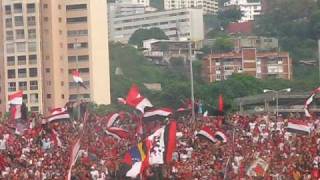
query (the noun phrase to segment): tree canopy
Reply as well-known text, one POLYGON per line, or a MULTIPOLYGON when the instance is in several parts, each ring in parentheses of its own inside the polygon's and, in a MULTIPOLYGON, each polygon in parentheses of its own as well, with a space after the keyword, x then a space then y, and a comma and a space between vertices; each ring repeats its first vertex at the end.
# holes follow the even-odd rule
POLYGON ((151 39, 168 39, 168 38, 164 32, 159 28, 151 28, 149 29, 139 29, 134 32, 131 36, 128 43, 133 45, 137 45, 138 47, 142 47, 143 44, 142 44, 144 40, 151 39))

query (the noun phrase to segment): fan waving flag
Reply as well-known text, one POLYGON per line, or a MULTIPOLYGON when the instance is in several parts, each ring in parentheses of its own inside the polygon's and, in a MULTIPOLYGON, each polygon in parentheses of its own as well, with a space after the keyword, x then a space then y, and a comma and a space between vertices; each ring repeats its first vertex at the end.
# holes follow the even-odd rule
POLYGON ((10 101, 7 103, 14 105, 22 105, 23 99, 23 91, 21 90, 22 91, 18 91, 9 95, 8 100, 10 101))
POLYGON ((305 102, 304 106, 305 116, 307 117, 311 117, 311 115, 309 111, 309 107, 312 102, 313 102, 314 98, 314 96, 320 92, 320 87, 319 87, 314 90, 312 92, 310 96, 308 96, 307 100, 305 102))
POLYGON ((153 106, 149 100, 141 95, 139 89, 137 85, 133 84, 130 89, 126 98, 127 99, 119 98, 118 97, 118 101, 122 103, 122 104, 126 104, 133 107, 137 109, 143 113, 144 113, 145 106, 146 107, 153 107, 153 106))
POLYGON ((88 88, 84 85, 83 79, 80 77, 80 72, 78 70, 74 70, 72 73, 73 78, 74 82, 78 83, 79 85, 86 89, 88 88))
POLYGON ((288 132, 301 134, 303 135, 307 135, 311 133, 311 126, 307 123, 303 121, 295 120, 290 120, 288 123, 287 130, 288 132))
POLYGON ((80 146, 80 137, 75 143, 72 148, 71 153, 70 161, 69 164, 69 168, 67 176, 67 180, 71 180, 71 174, 72 168, 76 162, 79 154, 80 146))
POLYGON ((11 119, 16 119, 14 120, 19 119, 22 117, 21 108, 22 105, 14 105, 10 107, 10 111, 11 119))

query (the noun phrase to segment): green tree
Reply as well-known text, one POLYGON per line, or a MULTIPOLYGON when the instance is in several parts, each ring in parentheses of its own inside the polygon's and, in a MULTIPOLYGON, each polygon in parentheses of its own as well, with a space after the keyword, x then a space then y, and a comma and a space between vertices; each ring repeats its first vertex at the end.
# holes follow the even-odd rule
POLYGON ((229 8, 231 9, 221 10, 218 12, 218 18, 220 21, 220 27, 221 25, 224 29, 229 23, 233 22, 236 22, 241 19, 242 15, 242 13, 240 9, 238 8, 229 8))
POLYGON ((137 45, 138 47, 142 47, 143 44, 142 44, 144 40, 151 39, 168 39, 168 38, 164 32, 159 28, 152 28, 148 29, 139 29, 134 32, 129 39, 129 41, 128 43, 133 45, 137 45))

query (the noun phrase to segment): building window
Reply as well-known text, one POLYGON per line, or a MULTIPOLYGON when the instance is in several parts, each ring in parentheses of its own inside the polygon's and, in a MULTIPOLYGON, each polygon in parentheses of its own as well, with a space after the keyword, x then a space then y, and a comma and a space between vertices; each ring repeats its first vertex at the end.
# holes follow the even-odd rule
POLYGON ((63 22, 62 21, 62 18, 60 16, 58 19, 59 23, 63 22))
POLYGON ((89 68, 79 68, 79 72, 82 73, 89 73, 89 68))
POLYGON ((8 90, 9 92, 13 92, 16 91, 16 83, 14 82, 9 82, 8 85, 8 90))
POLYGON ((47 81, 46 84, 49 86, 51 86, 51 81, 47 81))
POLYGON ((25 38, 24 29, 17 29, 16 32, 16 39, 24 39, 25 38))
POLYGON ((6 18, 5 20, 6 28, 11 28, 12 26, 12 18, 6 18))
POLYGON ((50 68, 46 68, 46 73, 50 73, 50 68))
POLYGON ((22 13, 22 3, 17 3, 13 5, 14 9, 14 13, 22 13))
POLYGON ((26 56, 18 56, 18 65, 26 65, 26 56))
POLYGON ((10 5, 6 5, 5 8, 5 13, 6 15, 10 15, 12 13, 11 8, 11 6, 10 5))
POLYGON ((6 31, 6 40, 9 41, 14 39, 13 31, 6 31))
POLYGON ((51 94, 48 94, 46 95, 47 99, 51 99, 51 94))
POLYGON ((17 47, 17 52, 25 52, 26 50, 26 46, 25 42, 18 42, 16 43, 17 47))
POLYGON ((31 16, 27 17, 27 22, 28 26, 35 26, 36 25, 36 21, 35 16, 31 16))
POLYGON ((30 95, 30 102, 33 103, 38 103, 39 99, 38 101, 38 94, 37 93, 33 93, 31 94, 30 95))
POLYGON ((64 86, 64 81, 61 81, 61 86, 64 86))
POLYGON ((18 69, 18 78, 26 78, 27 77, 27 73, 25 68, 21 69, 18 69))
POLYGON ((19 85, 19 90, 27 90, 27 82, 25 81, 20 82, 18 83, 19 85))
POLYGON ((30 90, 38 90, 38 82, 36 81, 30 81, 30 90))
POLYGON ((62 7, 59 3, 58 8, 60 11, 62 8, 62 7))
POLYGON ((23 16, 16 16, 14 17, 15 25, 16 26, 23 26, 24 25, 23 20, 23 16))
POLYGON ((28 51, 31 52, 36 52, 36 47, 37 49, 36 42, 29 42, 28 45, 28 51))
POLYGON ((83 36, 87 36, 88 34, 88 30, 71 30, 67 32, 68 37, 83 36))
POLYGON ((78 57, 78 61, 88 61, 89 60, 89 56, 87 55, 81 55, 79 56, 78 57))
POLYGON ((88 48, 88 43, 84 42, 80 43, 68 43, 68 49, 77 49, 84 48, 88 48))
POLYGON ((37 68, 29 68, 29 77, 37 77, 37 68))
POLYGON ((34 13, 35 11, 35 4, 33 3, 31 4, 27 4, 27 13, 34 13))
POLYGON ((7 44, 6 45, 6 50, 8 54, 13 53, 15 52, 14 43, 9 43, 7 44))
POLYGON ((28 32, 28 39, 36 39, 36 29, 29 29, 28 32))
POLYGON ((87 22, 87 17, 77 17, 73 18, 67 18, 67 24, 83 23, 87 22))
POLYGON ((87 9, 87 5, 85 4, 74 4, 72 5, 67 5, 66 8, 67 11, 78 10, 86 10, 87 9))
POLYGON ((15 57, 13 56, 8 56, 7 59, 7 64, 8 66, 12 66, 15 65, 15 57))
POLYGON ((35 112, 39 112, 39 107, 35 106, 31 106, 33 107, 30 107, 30 111, 35 112))
POLYGON ((29 63, 30 65, 35 64, 37 64, 37 55, 29 55, 29 63))
POLYGON ((77 59, 76 58, 78 57, 74 56, 68 56, 68 62, 76 62, 77 59))
POLYGON ((9 70, 7 72, 8 79, 14 79, 16 77, 15 72, 15 70, 13 69, 9 70))
POLYGON ((62 94, 61 97, 63 100, 65 98, 64 94, 62 94))
POLYGON ((45 9, 49 8, 48 7, 48 4, 44 4, 43 7, 45 9))
POLYGON ((48 22, 49 18, 48 17, 44 17, 44 22, 48 22))

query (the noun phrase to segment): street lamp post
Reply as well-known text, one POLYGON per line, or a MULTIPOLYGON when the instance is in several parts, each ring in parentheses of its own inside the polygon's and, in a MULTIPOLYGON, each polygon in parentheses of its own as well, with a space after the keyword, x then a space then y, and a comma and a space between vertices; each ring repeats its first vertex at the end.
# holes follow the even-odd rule
POLYGON ((276 97, 276 115, 278 118, 279 112, 278 102, 279 96, 279 92, 291 92, 291 88, 288 88, 284 89, 278 90, 264 89, 263 91, 264 93, 271 92, 275 93, 276 97))

